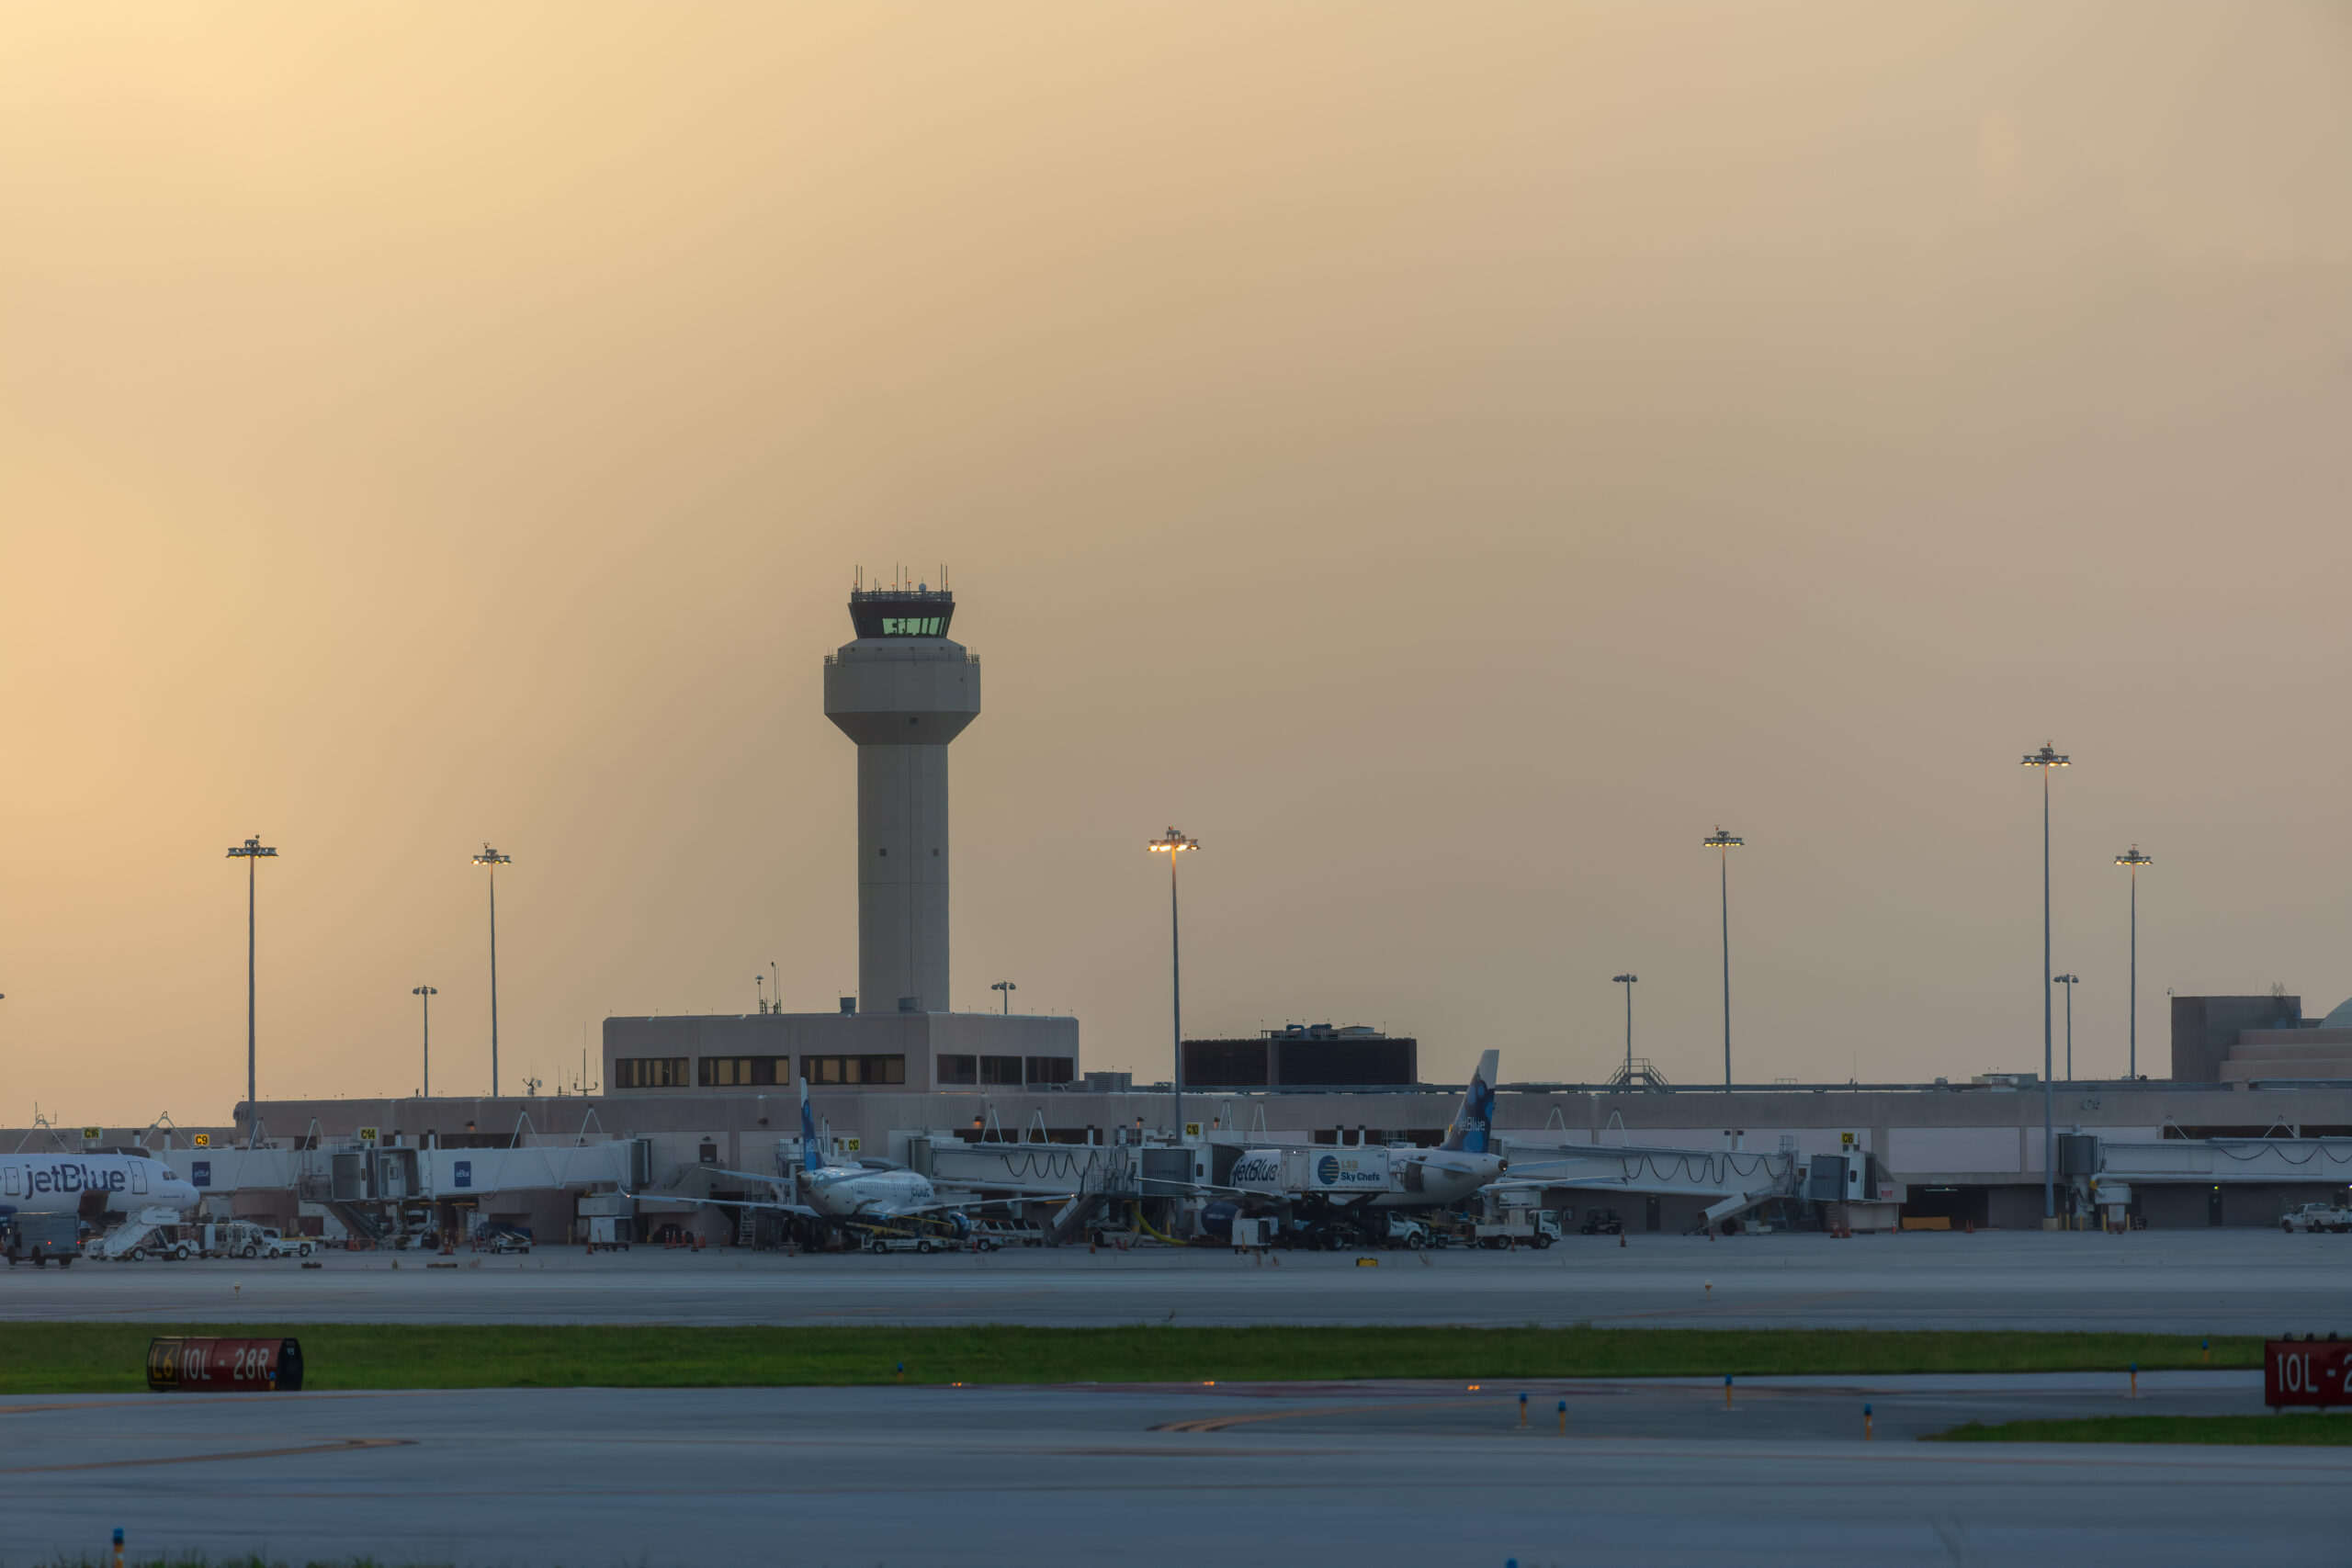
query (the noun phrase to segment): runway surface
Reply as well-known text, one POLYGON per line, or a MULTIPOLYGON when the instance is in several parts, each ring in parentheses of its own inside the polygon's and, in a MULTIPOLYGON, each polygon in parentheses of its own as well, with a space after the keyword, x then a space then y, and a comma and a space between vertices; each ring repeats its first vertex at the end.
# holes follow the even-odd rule
POLYGON ((590 1256, 565 1247, 429 1269, 423 1256, 329 1253, 315 1270, 291 1261, 81 1263, 69 1270, 0 1269, 0 1320, 903 1324, 1426 1324, 2108 1329, 2188 1333, 2352 1332, 2352 1237, 2216 1229, 2109 1235, 2061 1233, 1905 1234, 1838 1240, 1815 1234, 1710 1240, 1680 1236, 1576 1237, 1545 1252, 1379 1253, 1377 1267, 1355 1267, 1356 1254, 1283 1253, 1274 1264, 1218 1250, 1156 1249, 1091 1254, 1084 1247, 926 1257, 635 1251, 590 1256))
POLYGON ((1530 1384, 1530 1427, 1519 1427, 1518 1384, 648 1391, 574 1390, 17 1398, 0 1401, 0 1427, 11 1435, 0 1483, 11 1562, 100 1551, 119 1524, 137 1556, 164 1550, 291 1560, 366 1553, 385 1563, 607 1564, 1084 1565, 1211 1561, 1226 1568, 1343 1561, 1365 1568, 1521 1564, 1970 1564, 2041 1561, 2152 1568, 2238 1561, 2257 1542, 2266 1564, 2343 1563, 2352 1450, 1951 1445, 1912 1439, 1974 1416, 2259 1410, 2259 1381, 2243 1372, 2144 1376, 2136 1404, 2116 1377, 1760 1380, 1735 1389, 1731 1411, 1711 1382, 1530 1384), (1862 1441, 1863 1402, 1875 1406, 1875 1440, 1862 1441))

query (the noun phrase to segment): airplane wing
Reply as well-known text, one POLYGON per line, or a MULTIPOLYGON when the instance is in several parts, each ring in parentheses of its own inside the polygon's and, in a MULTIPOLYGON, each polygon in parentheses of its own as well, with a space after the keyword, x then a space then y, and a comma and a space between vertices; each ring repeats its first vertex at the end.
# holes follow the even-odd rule
POLYGON ((1600 1177, 1562 1178, 1551 1179, 1512 1179, 1488 1183, 1480 1190, 1547 1190, 1587 1187, 1600 1188, 1621 1188, 1628 1185, 1630 1178, 1618 1177, 1600 1177))
POLYGON ((909 1216, 941 1211, 1013 1206, 1023 1202, 1037 1201, 1037 1197, 1068 1197, 1073 1194, 1060 1193, 1034 1195, 1030 1197, 962 1201, 944 1201, 888 1211, 887 1217, 909 1216))
POLYGON ((742 1201, 689 1197, 679 1195, 644 1194, 624 1192, 620 1195, 640 1201, 710 1205, 783 1212, 811 1218, 826 1217, 809 1206, 795 1202, 742 1201))
POLYGON ((775 1186, 783 1186, 790 1184, 794 1178, 772 1174, 760 1174, 734 1171, 713 1167, 706 1168, 711 1174, 734 1178, 739 1179, 760 1182, 775 1186))

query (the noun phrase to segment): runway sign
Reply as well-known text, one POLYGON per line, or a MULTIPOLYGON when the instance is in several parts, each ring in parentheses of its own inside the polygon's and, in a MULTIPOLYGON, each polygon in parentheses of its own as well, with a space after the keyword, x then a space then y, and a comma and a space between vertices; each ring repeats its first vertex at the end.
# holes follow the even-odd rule
POLYGON ((2352 1405, 2352 1342, 2286 1339, 2265 1341, 2265 1402, 2268 1407, 2308 1406, 2325 1407, 2352 1405))

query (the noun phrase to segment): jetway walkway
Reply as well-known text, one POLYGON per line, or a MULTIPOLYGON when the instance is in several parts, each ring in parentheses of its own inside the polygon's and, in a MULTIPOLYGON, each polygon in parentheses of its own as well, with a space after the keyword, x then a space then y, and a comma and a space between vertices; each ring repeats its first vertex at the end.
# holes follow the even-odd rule
POLYGON ((2186 1183, 2207 1185, 2352 1184, 2352 1138, 2278 1138, 2275 1139, 2177 1139, 2145 1142, 2098 1142, 2098 1173, 2103 1180, 2154 1185, 2186 1183))
POLYGON ((154 1152, 156 1156, 203 1193, 225 1195, 242 1190, 297 1191, 309 1201, 343 1203, 401 1199, 469 1199, 503 1191, 629 1186, 643 1179, 648 1157, 643 1139, 615 1138, 599 1141, 533 1144, 506 1148, 450 1149, 362 1145, 310 1148, 177 1148, 154 1152))
MULTIPOLYGON (((1046 1224, 1046 1241, 1056 1246, 1080 1234, 1109 1207, 1140 1199, 1151 1184, 1143 1172, 1147 1155, 1177 1153, 1147 1145, 990 1142, 969 1143, 937 1134, 910 1139, 910 1165, 941 1187, 1064 1201, 1046 1224)), ((1172 1195, 1164 1187, 1158 1195, 1172 1195)))
POLYGON ((1498 1141, 1510 1165, 1507 1179, 1510 1184, 1657 1196, 1679 1196, 1713 1200, 1701 1215, 1708 1225, 1719 1224, 1773 1199, 1798 1197, 1796 1155, 1791 1151, 1703 1150, 1658 1146, 1547 1144, 1505 1136, 1498 1141))

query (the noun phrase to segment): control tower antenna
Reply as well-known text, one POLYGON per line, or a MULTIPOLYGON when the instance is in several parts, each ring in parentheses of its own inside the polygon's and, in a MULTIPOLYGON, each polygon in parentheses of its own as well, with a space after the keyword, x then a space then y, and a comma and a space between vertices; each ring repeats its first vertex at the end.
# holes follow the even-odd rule
POLYGON ((849 606, 856 637, 827 659, 823 674, 824 712, 858 747, 858 829, 859 1010, 865 1012, 950 1010, 948 745, 979 713, 978 660, 946 636, 956 607, 945 585, 907 584, 902 563, 891 588, 865 588, 860 570, 849 606))

